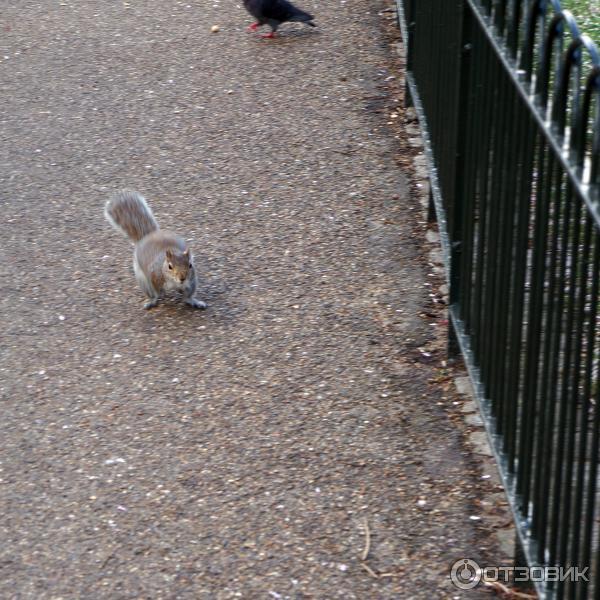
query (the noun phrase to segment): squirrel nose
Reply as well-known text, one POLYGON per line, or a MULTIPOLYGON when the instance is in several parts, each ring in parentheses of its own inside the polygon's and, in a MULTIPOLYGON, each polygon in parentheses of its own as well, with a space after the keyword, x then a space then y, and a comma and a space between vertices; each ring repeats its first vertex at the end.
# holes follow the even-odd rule
POLYGON ((180 279, 181 283, 185 282, 185 280, 186 278, 182 276, 181 278, 180 276, 180 279))

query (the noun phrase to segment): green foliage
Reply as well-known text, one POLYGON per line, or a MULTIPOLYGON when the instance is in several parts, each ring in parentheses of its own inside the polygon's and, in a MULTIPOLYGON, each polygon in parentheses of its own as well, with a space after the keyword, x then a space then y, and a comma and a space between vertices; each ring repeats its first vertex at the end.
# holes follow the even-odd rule
POLYGON ((600 45, 600 3, 596 0, 561 0, 562 7, 571 11, 575 17, 581 31, 593 39, 596 43, 600 45))

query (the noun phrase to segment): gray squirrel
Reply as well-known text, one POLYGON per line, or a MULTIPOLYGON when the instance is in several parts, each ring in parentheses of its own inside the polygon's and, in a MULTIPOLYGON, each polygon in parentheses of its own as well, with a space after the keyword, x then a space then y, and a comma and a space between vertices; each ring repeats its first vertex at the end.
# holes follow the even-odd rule
POLYGON ((114 194, 107 203, 104 212, 106 218, 115 229, 126 235, 135 244, 133 260, 134 272, 139 285, 148 298, 143 308, 149 309, 157 305, 160 297, 165 291, 178 291, 182 293, 184 302, 195 308, 206 308, 206 304, 194 298, 196 287, 196 278, 192 254, 184 239, 178 235, 160 228, 143 196, 135 191, 123 190, 114 194))

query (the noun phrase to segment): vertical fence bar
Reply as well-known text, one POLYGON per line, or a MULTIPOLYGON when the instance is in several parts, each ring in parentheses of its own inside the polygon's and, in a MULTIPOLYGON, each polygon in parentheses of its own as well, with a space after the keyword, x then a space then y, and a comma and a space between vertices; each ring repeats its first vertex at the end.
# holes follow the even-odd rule
POLYGON ((463 11, 460 51, 460 62, 458 95, 460 99, 457 103, 458 109, 457 145, 453 162, 455 167, 454 182, 454 202, 452 208, 453 215, 451 221, 452 225, 451 246, 450 277, 450 305, 457 304, 462 305, 462 298, 464 293, 463 278, 463 257, 465 253, 465 231, 472 207, 471 201, 464 192, 465 182, 463 175, 466 165, 465 161, 467 120, 470 119, 468 97, 466 91, 470 74, 472 42, 471 23, 468 11, 463 11))
POLYGON ((506 391, 508 384, 508 359, 510 355, 508 320, 512 317, 512 305, 510 301, 512 290, 512 277, 516 268, 515 239, 516 224, 515 220, 519 213, 517 191, 519 165, 518 160, 522 144, 522 134, 526 115, 520 110, 519 98, 511 82, 506 82, 511 89, 509 101, 509 121, 514 125, 508 128, 506 143, 503 178, 505 182, 502 199, 503 215, 503 229, 501 245, 502 250, 498 269, 500 284, 499 294, 496 300, 496 310, 494 328, 498 330, 497 358, 495 362, 495 387, 499 405, 497 431, 502 437, 504 452, 515 433, 507 429, 511 414, 512 399, 507 396, 506 391))
MULTIPOLYGON (((589 471, 586 485, 582 482, 584 508, 582 522, 584 535, 581 546, 581 564, 583 568, 591 566, 594 525, 597 511, 596 502, 598 467, 598 456, 600 449, 600 385, 598 385, 598 375, 593 375, 597 354, 599 350, 596 334, 599 297, 599 279, 596 274, 600 271, 600 240, 596 230, 594 237, 594 256, 592 273, 596 275, 593 279, 592 293, 590 299, 590 323, 588 333, 588 346, 591 356, 588 360, 587 371, 588 376, 585 389, 589 396, 594 398, 594 408, 590 450, 589 471), (595 383, 596 390, 592 389, 595 383)), ((581 582, 582 594, 587 594, 588 588, 588 581, 581 582)), ((585 449, 580 446, 580 455, 585 456, 585 449)), ((585 420, 587 427, 588 413, 581 417, 585 420)), ((600 590, 600 586, 596 586, 596 595, 600 590)), ((582 468, 585 472, 585 461, 582 468)), ((600 572, 596 568, 596 575, 600 572)), ((575 550, 574 555, 579 551, 575 550)))
POLYGON ((457 164, 457 180, 463 188, 457 190, 456 197, 464 206, 462 224, 462 245, 460 270, 462 282, 460 304, 460 317, 465 323, 465 329, 467 333, 471 333, 471 299, 473 291, 473 259, 476 201, 476 178, 473 173, 477 169, 478 151, 478 130, 486 125, 483 120, 483 110, 478 98, 471 90, 471 78, 478 82, 482 75, 482 61, 478 60, 479 48, 474 38, 472 24, 469 13, 465 11, 467 22, 463 24, 463 31, 468 32, 463 37, 463 45, 462 49, 464 60, 468 60, 470 64, 469 70, 474 71, 473 75, 469 72, 463 72, 463 79, 460 91, 461 105, 464 114, 459 129, 464 131, 463 136, 465 140, 464 159, 461 164, 457 164))
MULTIPOLYGON (((496 273, 499 249, 497 243, 499 232, 500 210, 499 186, 497 185, 499 178, 498 170, 491 168, 488 174, 489 186, 489 213, 486 255, 486 264, 484 295, 482 299, 483 306, 481 327, 486 334, 484 338, 484 345, 481 355, 481 368, 484 391, 487 398, 493 398, 493 381, 491 375, 491 370, 495 360, 494 333, 492 326, 494 315, 495 301, 498 283, 496 273)), ((506 132, 506 113, 504 109, 506 100, 506 88, 502 83, 500 67, 495 60, 491 74, 498 83, 496 100, 493 104, 495 114, 492 121, 492 126, 494 130, 491 149, 490 164, 501 160, 501 152, 506 132)), ((497 417, 497 405, 493 400, 491 408, 493 416, 497 417)))
MULTIPOLYGON (((586 334, 586 310, 588 306, 588 295, 597 295, 597 277, 592 285, 592 289, 588 291, 588 278, 592 246, 592 220, 585 214, 582 253, 578 274, 579 290, 577 313, 577 325, 575 335, 575 359, 573 367, 573 387, 577 401, 571 401, 570 408, 571 413, 569 421, 572 425, 570 431, 567 464, 576 464, 574 490, 570 489, 571 480, 567 480, 567 489, 564 502, 564 517, 561 533, 561 544, 558 564, 566 563, 570 552, 570 565, 581 566, 579 562, 579 552, 581 515, 583 506, 583 481, 585 472, 588 425, 587 421, 590 404, 590 380, 593 357, 593 336, 596 317, 596 308, 589 305, 589 310, 594 319, 588 323, 588 329, 586 334), (577 431, 580 437, 578 448, 576 436, 577 431), (569 547, 569 527, 571 531, 571 543, 569 547), (583 378, 583 386, 579 383, 583 378), (579 416, 577 427, 576 422, 579 416)), ((574 591, 573 582, 567 582, 570 593, 574 591)))
MULTIPOLYGON (((480 140, 480 149, 476 165, 476 197, 478 208, 478 219, 476 225, 476 243, 474 288, 473 293, 472 326, 472 345, 474 357, 482 356, 485 338, 485 318, 483 301, 485 294, 488 255, 486 251, 489 237, 490 206, 489 197, 490 180, 489 173, 491 157, 491 151, 495 130, 492 118, 494 113, 493 98, 495 91, 495 81, 492 74, 493 58, 485 39, 480 30, 474 33, 476 39, 475 46, 477 53, 482 56, 481 60, 484 67, 484 71, 480 86, 483 121, 486 126, 479 130, 480 140)), ((477 366, 481 366, 478 360, 477 366)))
POLYGON ((563 216, 568 216, 569 206, 563 203, 563 172, 558 170, 552 192, 551 209, 553 213, 550 254, 549 284, 545 299, 547 313, 546 328, 544 342, 541 397, 544 420, 543 432, 540 436, 539 454, 536 461, 537 467, 536 472, 537 494, 535 500, 534 524, 537 524, 537 533, 539 548, 538 560, 544 563, 548 531, 548 517, 550 509, 550 492, 553 481, 551 467, 554 460, 555 448, 554 443, 556 418, 556 395, 558 379, 559 348, 561 337, 560 326, 564 302, 561 290, 564 285, 564 257, 561 251, 561 231, 560 224, 565 222, 563 216))
MULTIPOLYGON (((569 492, 566 479, 571 477, 570 467, 566 455, 566 443, 571 425, 568 421, 569 413, 568 408, 569 398, 572 403, 576 403, 577 395, 570 385, 569 374, 571 368, 575 302, 575 278, 574 265, 569 263, 577 253, 579 242, 579 221, 581 205, 573 202, 571 186, 567 185, 565 201, 566 209, 562 256, 561 273, 561 285, 558 291, 563 297, 565 306, 560 319, 561 326, 558 337, 560 346, 556 353, 558 360, 557 387, 561 393, 557 394, 558 408, 557 433, 555 441, 555 461, 552 476, 553 481, 552 506, 549 534, 549 564, 557 564, 560 539, 560 523, 565 507, 565 495, 569 492), (573 213, 571 218, 571 206, 573 213)), ((557 586, 557 595, 561 598, 564 582, 558 581, 557 586)))
POLYGON ((517 478, 517 491, 522 497, 521 510, 525 516, 529 516, 532 493, 536 497, 535 486, 531 483, 539 480, 534 475, 539 467, 539 458, 541 454, 541 427, 542 403, 539 397, 540 370, 542 350, 543 324, 546 312, 544 308, 544 286, 547 270, 546 251, 548 240, 549 225, 550 183, 554 177, 554 160, 545 142, 540 140, 537 161, 537 193, 535 199, 535 214, 533 226, 531 280, 527 318, 527 330, 521 422, 520 449, 519 462, 521 466, 517 478))
POLYGON ((507 467, 511 473, 515 471, 515 462, 517 458, 517 447, 519 428, 524 426, 518 418, 519 398, 523 402, 520 386, 522 378, 524 314, 526 301, 525 283, 527 271, 531 203, 532 173, 537 135, 533 121, 523 106, 520 111, 524 116, 524 121, 521 125, 522 136, 518 164, 518 196, 520 200, 517 212, 516 239, 511 305, 510 337, 507 368, 506 403, 510 405, 505 426, 507 433, 506 451, 508 460, 507 467))

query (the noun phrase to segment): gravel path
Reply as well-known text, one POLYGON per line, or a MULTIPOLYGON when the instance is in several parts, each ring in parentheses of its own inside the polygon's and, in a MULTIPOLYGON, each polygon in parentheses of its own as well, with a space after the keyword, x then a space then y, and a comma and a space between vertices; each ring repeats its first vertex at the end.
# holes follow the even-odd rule
POLYGON ((462 430, 448 418, 444 392, 433 383, 438 367, 423 362, 421 349, 434 341, 434 323, 422 314, 429 308, 428 276, 418 236, 420 209, 396 160, 399 144, 372 103, 386 95, 389 57, 377 1, 300 2, 315 15, 319 29, 286 25, 279 40, 268 41, 243 31, 250 20, 240 5, 217 0, 0 1, 0 221, 1 345, 0 598, 70 598, 460 598, 448 581, 448 566, 458 558, 494 554, 486 527, 471 519, 480 492, 478 467, 463 446, 462 430), (189 237, 202 279, 197 296, 209 303, 208 311, 195 311, 171 300, 146 313, 131 271, 131 248, 102 218, 103 202, 119 187, 137 188, 147 197, 161 225, 189 237), (371 535, 368 567, 394 576, 376 578, 361 565, 366 519, 371 535))

